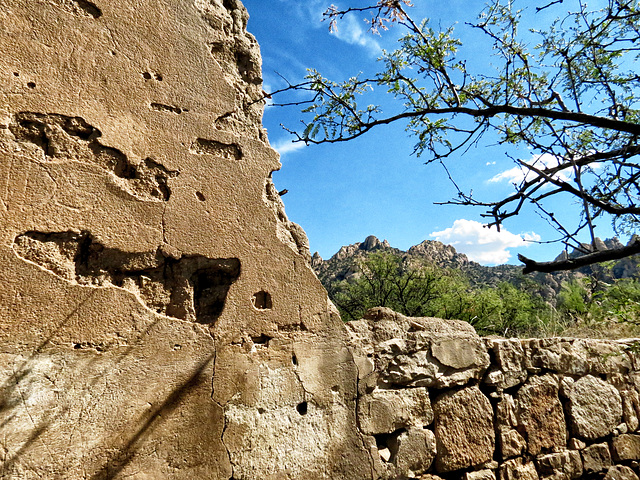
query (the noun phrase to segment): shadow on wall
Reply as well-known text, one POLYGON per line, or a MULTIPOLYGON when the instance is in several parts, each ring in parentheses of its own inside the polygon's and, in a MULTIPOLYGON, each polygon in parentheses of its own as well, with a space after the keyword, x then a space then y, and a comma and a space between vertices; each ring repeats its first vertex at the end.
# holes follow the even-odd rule
MULTIPOLYGON (((135 359, 161 321, 171 323, 165 318, 154 316, 144 329, 121 344, 113 346, 86 342, 72 344, 77 355, 67 355, 55 338, 64 328, 77 323, 82 324, 85 307, 89 307, 105 289, 96 287, 120 287, 134 292, 148 308, 162 314, 203 324, 214 324, 223 310, 230 285, 241 275, 239 259, 212 259, 200 256, 187 256, 177 259, 164 254, 159 248, 156 252, 132 253, 104 247, 87 232, 68 232, 50 233, 28 232, 15 238, 13 249, 20 258, 30 261, 72 284, 86 286, 77 290, 75 305, 67 305, 72 310, 53 325, 53 332, 26 357, 15 356, 13 369, 0 385, 0 433, 4 432, 4 441, 0 441, 0 475, 9 475, 27 468, 36 472, 50 472, 54 463, 66 468, 76 458, 73 443, 82 428, 81 418, 92 414, 91 409, 108 409, 101 397, 110 389, 110 378, 137 366, 135 359), (69 436, 69 445, 54 454, 59 460, 48 465, 34 459, 49 451, 48 438, 62 425, 69 436), (80 376, 74 379, 75 373, 62 375, 60 386, 53 380, 63 370, 75 369, 80 376), (70 378, 73 383, 63 386, 70 378)), ((95 471, 91 479, 110 479, 127 467, 150 434, 170 416, 198 386, 210 392, 213 352, 198 363, 198 358, 187 359, 189 367, 178 371, 160 387, 160 393, 141 385, 144 396, 149 392, 149 409, 137 410, 139 417, 113 419, 120 423, 106 451, 112 453, 108 461, 103 460, 88 472, 95 471)), ((208 394, 195 402, 212 402, 208 394)), ((215 424, 218 420, 214 414, 210 420, 215 424)), ((109 421, 109 411, 103 419, 109 421)), ((173 351, 182 347, 176 344, 173 351)))
POLYGON ((215 358, 215 353, 213 353, 201 363, 190 377, 171 392, 161 404, 146 414, 134 434, 129 436, 124 445, 118 449, 118 453, 97 472, 91 476, 89 480, 108 480, 116 477, 130 462, 140 446, 145 440, 174 410, 180 406, 184 399, 190 395, 194 390, 204 383, 210 381, 210 376, 204 375, 208 367, 215 358))

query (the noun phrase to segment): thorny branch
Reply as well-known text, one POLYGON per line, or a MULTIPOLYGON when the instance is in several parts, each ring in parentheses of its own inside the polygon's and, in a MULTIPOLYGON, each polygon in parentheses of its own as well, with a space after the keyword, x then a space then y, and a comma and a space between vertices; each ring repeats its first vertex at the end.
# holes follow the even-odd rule
MULTIPOLYGON (((514 185, 515 192, 499 200, 485 201, 464 193, 454 181, 457 198, 441 203, 485 207, 489 225, 499 228, 505 220, 522 214, 530 205, 560 233, 560 243, 581 247, 580 238, 586 233, 594 250, 596 246, 595 220, 610 216, 615 233, 633 235, 640 225, 640 94, 640 76, 630 68, 640 57, 640 0, 607 0, 605 7, 590 11, 580 0, 550 0, 534 9, 516 10, 517 0, 493 0, 473 24, 466 24, 493 48, 495 69, 473 72, 459 56, 460 40, 454 37, 452 28, 434 30, 426 19, 417 24, 407 12, 409 0, 379 0, 363 7, 340 9, 332 4, 325 14, 333 30, 346 14, 369 13, 370 30, 376 34, 394 24, 406 30, 395 51, 382 53, 383 69, 371 78, 353 77, 343 82, 333 82, 311 69, 304 81, 271 93, 280 96, 292 91, 307 93, 307 97, 276 103, 281 106, 301 106, 309 116, 300 130, 287 129, 299 141, 309 144, 334 143, 355 139, 382 125, 403 122, 416 139, 414 153, 428 156, 426 163, 441 162, 453 182, 446 164, 482 142, 523 147, 531 159, 514 158, 522 173, 522 180, 514 185), (555 197, 573 199, 581 206, 582 215, 571 228, 547 204, 555 197), (543 30, 531 30, 523 36, 519 33, 523 15, 535 15, 543 11, 560 15, 543 30), (362 105, 372 90, 382 89, 397 99, 398 110, 384 113, 378 105, 362 105)), ((599 262, 603 257, 638 253, 627 247, 611 251, 590 253, 577 262, 535 262, 526 258, 525 271, 563 269, 599 262)))

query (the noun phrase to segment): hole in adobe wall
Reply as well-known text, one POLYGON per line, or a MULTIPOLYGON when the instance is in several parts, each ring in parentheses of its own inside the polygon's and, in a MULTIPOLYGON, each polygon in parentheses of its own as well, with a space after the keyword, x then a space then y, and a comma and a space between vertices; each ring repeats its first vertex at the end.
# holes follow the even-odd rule
POLYGON ((36 88, 36 83, 34 82, 28 82, 27 85, 28 88, 32 89, 36 88))
POLYGON ((298 365, 298 361, 296 356, 294 353, 292 356, 292 364, 297 366, 298 365))
POLYGON ((150 80, 154 79, 158 81, 162 81, 164 79, 163 78, 162 74, 154 73, 146 71, 141 73, 142 77, 146 80, 150 80))
POLYGON ((19 75, 19 73, 17 72, 13 72, 13 75, 16 77, 20 76, 19 75))
MULTIPOLYGON (((58 277, 75 284, 97 287, 120 287, 134 293, 150 309, 164 315, 205 324, 213 324, 223 312, 228 291, 240 275, 241 265, 237 258, 217 259, 194 255, 177 258, 166 255, 160 246, 156 251, 128 252, 106 246, 97 240, 88 232, 62 232, 27 232, 15 238, 13 248, 18 257, 36 264, 58 277)), ((79 341, 74 348, 79 349, 87 347, 79 341)), ((173 349, 180 349, 180 345, 176 343, 173 349)))
POLYGON ((272 301, 271 296, 268 292, 264 291, 259 291, 253 295, 253 304, 256 309, 261 310, 272 309, 272 301))
POLYGON ((308 405, 306 401, 305 401, 303 402, 302 402, 296 406, 296 409, 300 415, 306 415, 308 411, 308 405))
POLYGON ((273 338, 263 334, 259 335, 261 336, 252 336, 251 338, 255 346, 263 346, 268 347, 269 343, 269 341, 273 338))
POLYGON ((203 203, 206 199, 206 198, 200 191, 196 191, 195 194, 195 195, 199 201, 203 201, 203 203))

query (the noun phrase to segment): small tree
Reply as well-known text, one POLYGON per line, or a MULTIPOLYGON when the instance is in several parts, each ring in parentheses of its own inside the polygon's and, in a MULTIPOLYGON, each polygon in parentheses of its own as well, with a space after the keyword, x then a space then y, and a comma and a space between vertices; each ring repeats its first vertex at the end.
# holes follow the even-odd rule
POLYGON ((527 272, 569 269, 640 253, 640 239, 626 246, 597 252, 594 222, 610 214, 617 234, 634 234, 640 221, 639 106, 640 78, 634 65, 640 50, 640 0, 605 0, 602 8, 590 9, 580 0, 554 0, 518 11, 516 0, 492 0, 475 23, 465 26, 491 42, 497 62, 496 71, 470 72, 465 59, 459 57, 460 42, 451 29, 433 29, 428 20, 417 23, 408 15, 409 0, 379 0, 365 7, 341 9, 333 6, 325 13, 332 26, 349 12, 369 12, 371 31, 378 32, 395 23, 406 30, 395 51, 383 54, 381 71, 371 78, 353 77, 343 82, 333 82, 310 70, 305 82, 285 89, 309 91, 310 99, 287 103, 304 104, 311 117, 302 131, 291 132, 304 143, 328 143, 352 140, 379 126, 396 122, 406 122, 407 129, 416 137, 415 154, 428 156, 426 163, 440 163, 446 168, 446 162, 480 142, 498 142, 526 146, 538 160, 514 159, 526 174, 512 195, 496 200, 478 199, 457 187, 457 198, 445 203, 484 207, 489 226, 500 227, 504 221, 519 214, 530 203, 559 233, 558 241, 583 251, 584 256, 541 263, 519 256, 527 272), (578 200, 583 215, 572 225, 562 223, 546 205, 549 199, 560 195, 578 200), (397 111, 384 112, 377 105, 361 105, 367 91, 380 87, 396 99, 397 111), (556 20, 523 36, 520 31, 523 15, 534 16, 556 10, 556 20), (585 230, 591 237, 591 247, 586 247, 577 239, 585 230), (536 37, 536 45, 529 47, 526 41, 536 37), (559 10, 570 2, 572 11, 559 10))
POLYGON ((344 318, 354 320, 360 318, 370 308, 381 306, 390 308, 408 316, 427 316, 436 314, 432 303, 441 296, 443 273, 430 266, 406 260, 399 256, 386 252, 374 252, 358 263, 359 271, 355 279, 342 281, 329 286, 329 294, 342 313, 344 318))

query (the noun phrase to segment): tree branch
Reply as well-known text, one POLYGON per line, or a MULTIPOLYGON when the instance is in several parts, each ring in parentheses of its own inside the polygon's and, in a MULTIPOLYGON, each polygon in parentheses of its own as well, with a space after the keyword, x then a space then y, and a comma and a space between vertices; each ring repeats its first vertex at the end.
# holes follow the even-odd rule
POLYGON ((523 269, 523 274, 538 272, 549 273, 564 270, 573 270, 581 267, 612 260, 616 260, 640 253, 640 239, 635 239, 632 243, 622 248, 599 251, 591 253, 575 258, 570 258, 562 260, 556 260, 548 262, 537 262, 520 254, 518 255, 518 259, 526 265, 523 269))

